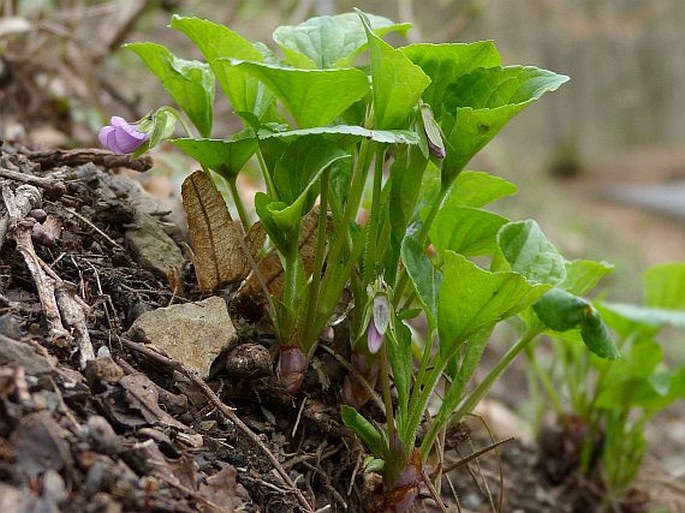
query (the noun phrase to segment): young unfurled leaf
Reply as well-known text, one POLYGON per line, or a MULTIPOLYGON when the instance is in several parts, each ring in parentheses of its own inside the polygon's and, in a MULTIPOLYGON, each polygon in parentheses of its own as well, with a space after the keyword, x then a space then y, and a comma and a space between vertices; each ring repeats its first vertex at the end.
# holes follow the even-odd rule
POLYGON ((497 237, 502 252, 514 271, 521 273, 529 280, 539 283, 549 283, 555 285, 562 283, 566 277, 565 260, 543 234, 538 224, 532 220, 513 222, 502 227, 497 237))
POLYGON ((560 288, 555 287, 542 296, 533 307, 534 310, 539 319, 548 327, 556 331, 564 331, 576 328, 584 317, 586 310, 590 306, 589 302, 575 295, 560 288))
POLYGON ((616 344, 600 314, 588 301, 560 288, 555 287, 548 292, 534 305, 533 309, 540 320, 549 328, 556 331, 565 331, 579 327, 583 341, 590 351, 603 358, 616 359, 619 355, 616 344))
MULTIPOLYGON (((325 69, 351 66, 357 55, 366 47, 367 39, 363 26, 358 16, 354 12, 331 16, 322 16, 311 18, 296 26, 280 26, 273 32, 273 39, 280 47, 291 65, 296 67, 325 69)), ((380 36, 392 32, 404 33, 411 25, 407 23, 395 23, 386 18, 373 15, 367 15, 373 31, 380 36)))
POLYGON ((213 119, 213 105, 215 90, 215 78, 208 64, 195 61, 191 61, 178 58, 165 47, 154 43, 131 43, 123 46, 137 53, 151 72, 155 74, 164 88, 188 116, 203 137, 210 137, 213 119))
POLYGON ((182 187, 183 204, 187 214, 189 230, 193 241, 194 261, 200 287, 203 292, 210 292, 216 290, 223 285, 236 282, 247 274, 250 265, 240 239, 244 237, 245 244, 254 257, 265 243, 265 232, 257 227, 251 230, 245 238, 240 231, 240 227, 234 223, 222 197, 209 176, 204 171, 196 171, 185 180, 182 187))
POLYGON ((403 126, 413 108, 417 105, 422 93, 430 83, 429 77, 404 54, 384 41, 373 32, 369 19, 365 14, 358 10, 357 11, 366 31, 371 65, 371 72, 375 119, 375 126, 382 129, 393 128, 399 128, 403 126))

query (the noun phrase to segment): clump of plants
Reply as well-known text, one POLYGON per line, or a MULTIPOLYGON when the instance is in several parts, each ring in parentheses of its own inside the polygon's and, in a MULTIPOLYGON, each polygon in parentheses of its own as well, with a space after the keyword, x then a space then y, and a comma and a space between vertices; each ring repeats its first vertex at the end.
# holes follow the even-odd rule
POLYGON ((669 365, 665 356, 663 335, 666 331, 671 337, 685 328, 685 263, 662 264, 649 268, 643 275, 643 305, 603 301, 593 302, 617 337, 617 346, 623 356, 617 360, 602 359, 588 352, 580 350, 577 342, 580 335, 574 320, 589 303, 572 294, 588 292, 612 267, 605 263, 586 261, 573 264, 583 268, 583 272, 575 272, 579 278, 567 291, 559 290, 547 297, 557 304, 548 311, 543 300, 533 307, 545 322, 551 342, 541 347, 530 346, 527 350, 529 380, 533 398, 538 414, 536 425, 543 426, 540 436, 554 444, 564 444, 575 447, 552 470, 552 478, 561 480, 565 473, 579 470, 603 488, 605 492, 602 498, 607 510, 616 510, 634 482, 646 451, 645 428, 654 417, 674 402, 685 398, 685 365, 669 365), (542 419, 544 410, 555 414, 551 428, 542 419), (558 436, 549 438, 550 429, 558 436))
POLYGON ((252 42, 225 26, 197 18, 172 16, 170 27, 188 36, 202 52, 205 61, 185 60, 155 42, 125 45, 139 56, 177 104, 161 108, 133 124, 117 118, 99 134, 102 142, 116 152, 142 152, 167 139, 203 167, 184 183, 184 201, 189 212, 200 287, 207 293, 229 283, 238 283, 238 291, 261 294, 278 342, 277 376, 285 390, 296 395, 324 330, 344 315, 349 324, 350 372, 342 391, 341 419, 360 437, 372 455, 367 463, 383 475, 385 511, 405 511, 413 505, 421 487, 439 483, 442 453, 437 442, 446 429, 469 414, 515 357, 549 329, 578 329, 577 349, 607 360, 619 353, 599 310, 581 297, 600 271, 593 262, 564 260, 533 220, 511 221, 485 207, 517 190, 513 184, 489 173, 465 169, 470 160, 520 111, 568 81, 568 77, 530 66, 504 66, 493 42, 406 45, 395 49, 383 39, 387 34, 406 32, 410 26, 360 12, 313 18, 298 25, 280 27, 272 34, 278 53, 262 43, 252 42), (515 318, 520 337, 476 387, 469 384, 496 324, 515 318), (216 82, 244 125, 238 133, 215 135, 212 130, 216 82), (265 188, 255 196, 256 222, 242 203, 235 180, 249 162, 257 163, 265 188), (213 183, 223 179, 242 226, 236 229, 213 183), (368 419, 359 410, 370 397, 380 398, 385 414, 382 424, 368 419), (426 332, 413 331, 410 320, 423 315, 426 332), (187 137, 174 138, 177 121, 186 129, 187 137), (437 412, 427 410, 437 400, 437 412))

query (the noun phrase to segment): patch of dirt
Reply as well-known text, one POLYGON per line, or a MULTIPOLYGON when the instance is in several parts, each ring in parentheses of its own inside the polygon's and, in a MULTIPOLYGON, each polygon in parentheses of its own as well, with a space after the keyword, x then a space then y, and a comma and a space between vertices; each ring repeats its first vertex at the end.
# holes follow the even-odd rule
MULTIPOLYGON (((112 167, 149 168, 149 161, 122 158, 98 151, 37 153, 6 143, 0 149, 0 183, 4 205, 0 231, 0 511, 122 512, 127 511, 222 512, 371 511, 369 489, 377 491, 377 479, 362 472, 363 448, 342 424, 338 412, 344 372, 337 361, 325 351, 318 351, 299 396, 292 397, 276 386, 273 371, 273 337, 258 323, 255 306, 232 304, 230 291, 225 292, 242 349, 218 358, 207 381, 151 346, 132 340, 127 331, 140 314, 173 304, 201 299, 188 257, 171 275, 174 293, 167 282, 168 254, 159 261, 140 249, 166 234, 180 252, 186 246, 178 229, 169 222, 164 208, 145 196, 135 183, 111 172, 112 167), (157 233, 141 242, 129 232, 139 230, 141 214, 155 220, 157 233), (263 361, 265 351, 272 356, 271 365, 261 365, 258 374, 245 359, 256 353, 263 361)), ((579 484, 571 471, 552 485, 539 462, 548 457, 520 444, 508 443, 498 449, 502 464, 490 454, 456 469, 452 476, 463 511, 495 511, 501 470, 507 491, 504 511, 591 511, 590 506, 573 507, 578 496, 596 497, 597 489, 579 484), (494 496, 491 504, 483 480, 494 496)), ((460 432, 447 445, 452 462, 491 443, 489 439, 460 432)), ((346 342, 343 324, 326 343, 342 353, 346 342)), ((458 500, 446 492, 445 500, 454 511, 458 500)), ((417 509, 432 510, 429 499, 417 509)))

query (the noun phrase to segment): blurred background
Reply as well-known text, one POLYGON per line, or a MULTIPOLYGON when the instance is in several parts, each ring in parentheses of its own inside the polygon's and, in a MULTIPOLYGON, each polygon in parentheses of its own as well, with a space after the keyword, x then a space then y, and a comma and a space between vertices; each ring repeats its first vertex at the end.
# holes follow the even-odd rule
MULTIPOLYGON (((498 206, 502 212, 515 218, 535 217, 568 258, 585 257, 612 261, 618 268, 607 284, 613 299, 639 300, 641 270, 654 263, 685 259, 685 97, 681 92, 685 87, 685 3, 681 0, 360 0, 234 0, 130 0, 112 1, 0 0, 0 137, 38 148, 97 146, 96 131, 113 113, 133 120, 170 100, 133 53, 119 48, 127 41, 155 41, 166 45, 183 58, 200 57, 183 36, 166 27, 171 13, 200 16, 224 23, 251 39, 271 43, 271 33, 277 25, 298 23, 311 16, 350 11, 354 7, 415 25, 408 41, 468 41, 494 39, 506 64, 536 65, 569 75, 572 81, 521 113, 469 167, 503 175, 520 186, 519 196, 498 206)), ((146 180, 169 176, 183 178, 192 164, 164 147, 156 153, 157 166, 146 180)), ((236 126, 228 106, 219 94, 217 136, 230 135, 236 126)), ((171 194, 178 184, 175 179, 163 194, 171 194)))

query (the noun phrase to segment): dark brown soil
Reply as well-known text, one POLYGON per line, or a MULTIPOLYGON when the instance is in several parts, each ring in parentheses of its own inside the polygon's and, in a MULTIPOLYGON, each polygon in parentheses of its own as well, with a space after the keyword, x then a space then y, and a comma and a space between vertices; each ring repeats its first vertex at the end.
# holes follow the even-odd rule
MULTIPOLYGON (((204 382, 181 363, 129 338, 126 330, 141 313, 161 307, 201 299, 189 262, 172 281, 176 288, 172 293, 166 277, 133 251, 126 233, 135 228, 141 193, 131 182, 112 173, 112 167, 147 168, 150 162, 126 160, 97 151, 36 153, 5 142, 0 157, 0 182, 5 206, 0 227, 0 512, 266 511, 369 511, 376 479, 363 473, 364 451, 341 423, 338 412, 343 371, 327 352, 320 351, 299 395, 291 397, 276 386, 271 366, 258 375, 228 375, 226 368, 236 368, 237 362, 216 361, 211 380, 204 382), (36 187, 40 197, 28 210, 17 207, 29 186, 36 187), (86 356, 91 344, 94 355, 86 356)), ((441 487, 450 511, 461 511, 590 512, 601 503, 601 489, 578 480, 571 468, 552 485, 542 457, 534 450, 512 441, 449 473, 457 494, 452 494, 446 478, 441 487), (504 478, 506 494, 502 507, 499 503, 499 481, 504 478)), ((243 344, 256 344, 273 354, 272 337, 255 322, 259 311, 232 304, 230 290, 225 293, 243 344)), ((448 461, 456 461, 491 443, 486 437, 468 435, 467 429, 449 444, 448 461)), ((182 250, 185 246, 177 228, 168 223, 165 211, 153 216, 182 250)), ((417 509, 434 510, 430 498, 417 509)))

